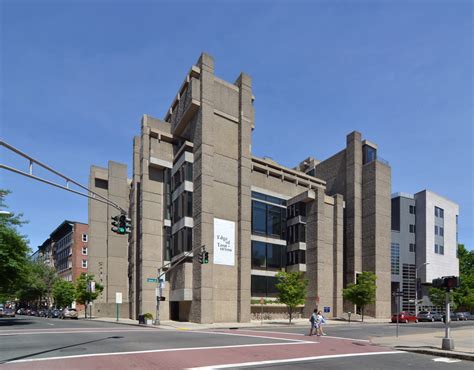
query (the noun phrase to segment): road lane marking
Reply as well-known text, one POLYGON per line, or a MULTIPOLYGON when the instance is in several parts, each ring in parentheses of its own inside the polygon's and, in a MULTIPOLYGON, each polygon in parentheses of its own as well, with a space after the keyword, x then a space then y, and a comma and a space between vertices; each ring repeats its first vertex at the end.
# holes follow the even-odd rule
MULTIPOLYGON (((26 359, 10 361, 6 361, 3 363, 13 363, 34 362, 54 360, 61 360, 79 358, 97 357, 106 356, 119 356, 126 355, 145 354, 149 353, 172 352, 184 351, 203 350, 223 349, 236 348, 255 347, 270 346, 295 345, 308 344, 302 341, 287 343, 272 343, 252 344, 236 345, 220 346, 200 347, 178 348, 151 350, 121 352, 102 353, 66 356, 62 356, 43 358, 26 359)), ((315 342, 309 342, 313 344, 317 342, 315 342)), ((280 340, 286 340, 285 338, 280 340)))
MULTIPOLYGON (((242 331, 247 332, 262 333, 281 334, 297 336, 307 336, 306 334, 298 333, 278 332, 272 331, 252 330, 248 330, 242 329, 242 331)), ((353 341, 357 341, 370 343, 370 340, 358 339, 343 337, 325 335, 321 337, 336 339, 339 339, 353 341)), ((266 338, 264 337, 262 336, 262 338, 266 338)), ((238 333, 239 331, 235 332, 238 333)))
POLYGON ((355 353, 351 354, 329 355, 316 356, 299 358, 276 360, 260 361, 256 362, 238 363, 231 364, 215 365, 207 367, 203 367, 189 368, 186 370, 203 370, 218 369, 236 367, 251 366, 268 365, 282 363, 288 363, 305 361, 338 358, 361 356, 380 355, 389 354, 406 353, 402 351, 386 351, 384 352, 375 352, 355 353))
MULTIPOLYGON (((286 338, 275 337, 258 335, 244 334, 238 332, 232 333, 221 332, 215 331, 187 331, 193 333, 215 334, 221 335, 236 336, 248 337, 255 338, 271 339, 282 340, 301 343, 312 344, 316 343, 318 342, 302 340, 286 338)), ((279 334, 283 334, 281 333, 276 333, 279 334)))
POLYGON ((458 359, 446 358, 436 358, 432 360, 435 362, 452 363, 460 362, 462 361, 458 359))

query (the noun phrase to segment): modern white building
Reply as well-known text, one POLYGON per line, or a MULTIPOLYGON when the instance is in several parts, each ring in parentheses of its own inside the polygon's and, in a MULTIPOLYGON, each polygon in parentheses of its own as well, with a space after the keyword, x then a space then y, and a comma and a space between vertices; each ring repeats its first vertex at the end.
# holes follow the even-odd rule
MULTIPOLYGON (((415 300, 418 299, 420 309, 429 309, 433 308, 428 296, 428 291, 431 286, 432 280, 444 276, 459 275, 459 262, 457 256, 457 229, 459 210, 459 205, 442 196, 427 190, 423 190, 413 195, 405 193, 397 193, 392 195, 392 242, 391 246, 392 286, 392 293, 398 289, 403 292, 400 310, 415 311, 415 300)), ((396 304, 394 296, 392 302, 392 310, 396 311, 396 304)))

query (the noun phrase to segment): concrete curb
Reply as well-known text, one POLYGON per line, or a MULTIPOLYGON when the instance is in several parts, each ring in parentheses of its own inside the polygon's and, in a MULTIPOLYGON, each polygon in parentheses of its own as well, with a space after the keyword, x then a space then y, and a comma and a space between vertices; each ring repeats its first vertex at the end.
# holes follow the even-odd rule
POLYGON ((436 348, 424 347, 405 347, 395 346, 391 348, 403 351, 408 352, 423 354, 434 356, 438 356, 443 357, 459 359, 463 360, 474 361, 474 354, 469 353, 452 351, 442 350, 436 348))

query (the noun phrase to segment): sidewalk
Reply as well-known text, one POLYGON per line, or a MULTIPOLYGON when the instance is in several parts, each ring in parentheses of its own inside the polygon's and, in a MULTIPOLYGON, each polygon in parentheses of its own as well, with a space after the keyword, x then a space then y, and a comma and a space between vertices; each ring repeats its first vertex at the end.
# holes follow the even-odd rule
POLYGON ((404 335, 400 335, 398 338, 394 336, 372 338, 371 342, 374 344, 392 347, 401 350, 411 352, 427 354, 436 356, 456 358, 467 360, 474 361, 474 333, 472 328, 458 328, 455 330, 451 330, 451 336, 454 340, 454 351, 441 350, 442 340, 445 334, 444 330, 428 333, 421 333, 404 335))

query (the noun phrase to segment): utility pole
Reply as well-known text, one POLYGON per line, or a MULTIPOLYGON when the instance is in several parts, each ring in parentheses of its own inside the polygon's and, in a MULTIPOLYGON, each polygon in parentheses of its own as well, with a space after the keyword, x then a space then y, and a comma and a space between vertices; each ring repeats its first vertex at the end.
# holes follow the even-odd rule
POLYGON ((450 314, 450 289, 448 288, 446 289, 445 298, 445 336, 442 340, 442 349, 445 350, 453 350, 454 348, 454 339, 450 337, 450 321, 451 323, 450 314))

